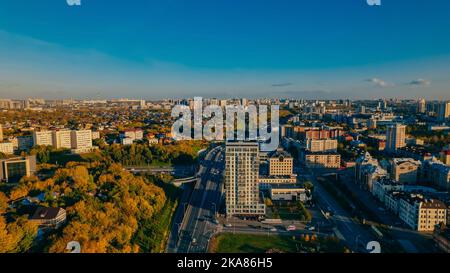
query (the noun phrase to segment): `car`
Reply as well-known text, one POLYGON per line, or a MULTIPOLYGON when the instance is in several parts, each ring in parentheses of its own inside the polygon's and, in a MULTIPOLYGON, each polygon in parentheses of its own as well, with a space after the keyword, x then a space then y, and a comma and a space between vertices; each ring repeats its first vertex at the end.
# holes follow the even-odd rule
POLYGON ((293 225, 291 225, 287 227, 286 230, 289 231, 295 231, 296 229, 297 228, 293 225))
POLYGON ((271 228, 270 231, 273 232, 277 232, 277 229, 275 228, 271 228))
POLYGON ((219 224, 219 221, 216 219, 214 219, 213 222, 215 224, 219 224))
POLYGON ((223 226, 230 228, 228 227, 232 227, 232 224, 228 223, 223 226))
POLYGON ((314 226, 310 226, 308 227, 307 225, 306 229, 310 231, 314 231, 315 229, 315 227, 314 226))
POLYGON ((195 245, 196 245, 197 241, 196 238, 193 238, 192 240, 192 244, 195 245))

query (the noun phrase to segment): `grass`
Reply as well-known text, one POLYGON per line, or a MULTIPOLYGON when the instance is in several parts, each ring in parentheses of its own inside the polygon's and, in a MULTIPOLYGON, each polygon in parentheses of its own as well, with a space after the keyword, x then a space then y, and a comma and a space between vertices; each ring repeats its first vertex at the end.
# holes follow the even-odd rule
POLYGON ((232 234, 222 234, 214 238, 213 246, 216 243, 216 247, 212 252, 219 253, 264 253, 270 249, 276 249, 280 251, 290 253, 297 252, 296 245, 295 241, 290 237, 285 236, 263 235, 232 234))
POLYGON ((236 234, 221 234, 213 238, 210 247, 210 252, 217 253, 265 253, 269 250, 275 250, 276 252, 291 253, 305 252, 308 253, 320 252, 339 253, 343 253, 345 249, 342 243, 338 240, 334 238, 311 239, 309 236, 305 236, 294 238, 290 236, 262 235, 236 234))

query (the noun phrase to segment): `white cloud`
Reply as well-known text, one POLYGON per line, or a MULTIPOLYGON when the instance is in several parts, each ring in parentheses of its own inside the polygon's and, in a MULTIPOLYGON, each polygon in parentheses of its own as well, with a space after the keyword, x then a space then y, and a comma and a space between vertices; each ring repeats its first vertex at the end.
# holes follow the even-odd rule
POLYGON ((392 83, 390 83, 378 78, 370 78, 372 79, 368 79, 367 81, 372 83, 376 85, 378 87, 384 88, 389 87, 391 87, 395 85, 392 83))

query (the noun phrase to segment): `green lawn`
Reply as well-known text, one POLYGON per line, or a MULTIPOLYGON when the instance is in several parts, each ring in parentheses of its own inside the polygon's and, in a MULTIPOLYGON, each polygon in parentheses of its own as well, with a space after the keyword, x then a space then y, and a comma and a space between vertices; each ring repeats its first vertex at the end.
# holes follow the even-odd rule
POLYGON ((309 253, 319 252, 324 253, 343 253, 345 250, 344 245, 335 238, 324 238, 312 240, 308 235, 305 240, 305 236, 293 239, 291 236, 263 235, 233 234, 220 234, 212 240, 210 247, 210 252, 217 253, 264 253, 271 249, 285 253, 296 253, 300 252, 309 253))
POLYGON ((214 252, 219 253, 264 253, 270 249, 275 249, 279 250, 283 252, 296 252, 296 243, 291 237, 270 235, 271 236, 263 235, 232 234, 221 234, 215 238, 216 248, 214 252))

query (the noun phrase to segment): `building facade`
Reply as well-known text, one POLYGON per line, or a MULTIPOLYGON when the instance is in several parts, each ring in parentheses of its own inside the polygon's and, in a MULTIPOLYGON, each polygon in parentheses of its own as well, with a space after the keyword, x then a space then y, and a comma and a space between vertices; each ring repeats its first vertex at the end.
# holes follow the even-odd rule
POLYGON ((226 202, 226 212, 227 216, 239 215, 250 216, 261 216, 265 214, 265 205, 260 199, 259 185, 258 181, 259 171, 259 146, 257 142, 228 142, 226 145, 226 171, 225 180, 226 202))

